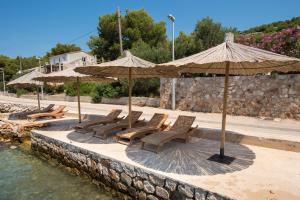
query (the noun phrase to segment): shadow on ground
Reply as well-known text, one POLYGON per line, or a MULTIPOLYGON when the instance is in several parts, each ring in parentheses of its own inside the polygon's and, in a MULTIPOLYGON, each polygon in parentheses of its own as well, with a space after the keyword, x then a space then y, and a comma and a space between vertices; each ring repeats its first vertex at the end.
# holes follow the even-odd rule
POLYGON ((74 126, 78 124, 78 119, 60 119, 58 120, 49 120, 48 122, 48 126, 44 127, 41 129, 39 130, 48 131, 70 131, 74 129, 74 126))
POLYGON ((110 144, 115 143, 117 142, 115 138, 113 137, 108 137, 107 139, 103 140, 93 136, 94 134, 92 132, 86 133, 80 133, 73 131, 67 135, 68 140, 75 141, 81 143, 98 144, 110 144))
POLYGON ((165 145, 159 154, 140 149, 140 146, 137 144, 127 148, 126 151, 127 156, 132 160, 148 168, 164 172, 191 175, 213 175, 229 173, 242 170, 247 168, 253 164, 255 157, 254 152, 244 145, 227 143, 225 149, 225 155, 236 158, 229 164, 224 164, 209 160, 211 156, 219 153, 219 142, 217 141, 196 138, 192 138, 191 142, 187 144, 178 142, 171 142, 165 145))

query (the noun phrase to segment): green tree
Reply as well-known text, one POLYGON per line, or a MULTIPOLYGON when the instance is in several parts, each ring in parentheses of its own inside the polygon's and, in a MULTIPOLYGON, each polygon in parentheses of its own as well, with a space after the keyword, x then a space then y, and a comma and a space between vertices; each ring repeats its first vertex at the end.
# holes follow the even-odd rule
POLYGON ((179 59, 193 54, 197 53, 203 49, 201 40, 196 40, 195 38, 195 34, 187 34, 183 32, 180 32, 178 37, 175 40, 175 59, 179 59))
POLYGON ((154 63, 161 63, 166 62, 171 60, 171 49, 169 43, 163 44, 159 44, 156 46, 151 46, 145 42, 141 40, 133 44, 131 51, 131 53, 135 55, 136 56, 154 63))
POLYGON ((243 31, 243 33, 254 33, 258 32, 267 33, 279 31, 287 28, 300 26, 300 17, 298 16, 299 17, 294 17, 289 20, 273 22, 274 23, 265 24, 258 26, 250 28, 247 30, 243 31))
POLYGON ((217 45, 223 42, 224 40, 224 36, 225 32, 223 27, 222 27, 221 23, 217 23, 213 21, 214 20, 209 17, 207 17, 197 22, 194 32, 195 36, 195 41, 198 43, 203 45, 203 50, 205 50, 217 45))
POLYGON ((81 48, 74 44, 65 44, 57 43, 55 47, 53 47, 50 51, 46 53, 46 57, 48 58, 52 56, 58 55, 70 52, 79 51, 81 50, 81 48))
MULTIPOLYGON (((167 41, 165 23, 161 22, 156 23, 148 13, 143 9, 138 10, 127 10, 125 16, 121 16, 122 27, 122 31, 123 49, 131 49, 135 43, 142 41, 151 47, 162 46, 167 45, 167 41)), ((92 51, 93 54, 99 58, 103 58, 105 60, 111 60, 116 59, 119 55, 119 42, 118 31, 117 14, 115 13, 99 16, 98 32, 98 36, 94 36, 89 39, 88 45, 92 51)))

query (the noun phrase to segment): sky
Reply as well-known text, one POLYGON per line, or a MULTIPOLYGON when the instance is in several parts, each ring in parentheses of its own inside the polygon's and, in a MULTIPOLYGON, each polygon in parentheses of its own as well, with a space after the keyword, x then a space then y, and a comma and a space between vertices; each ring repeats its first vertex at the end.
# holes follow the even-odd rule
POLYGON ((175 33, 177 36, 180 31, 189 32, 193 31, 197 21, 208 16, 225 26, 235 27, 242 30, 255 26, 280 20, 285 20, 300 15, 300 0, 197 0, 0 0, 0 54, 6 55, 11 57, 22 56, 42 56, 59 42, 62 43, 74 43, 78 45, 85 51, 90 51, 86 43, 91 35, 97 35, 98 16, 114 12, 119 5, 122 14, 124 15, 126 9, 138 9, 143 8, 153 17, 155 21, 167 21, 167 35, 171 38, 171 25, 167 18, 168 13, 175 16, 175 33))

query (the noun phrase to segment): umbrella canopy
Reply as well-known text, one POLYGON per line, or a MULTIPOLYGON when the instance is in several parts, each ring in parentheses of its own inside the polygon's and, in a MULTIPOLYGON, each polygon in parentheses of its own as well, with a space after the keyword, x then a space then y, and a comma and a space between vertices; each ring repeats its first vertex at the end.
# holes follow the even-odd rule
MULTIPOLYGON (((42 86, 43 84, 44 83, 34 80, 34 78, 35 78, 42 75, 42 73, 37 69, 34 70, 16 79, 11 81, 7 84, 8 86, 23 87, 36 86, 42 86)), ((37 93, 38 107, 40 110, 40 97, 38 89, 38 87, 37 88, 37 93)))
POLYGON ((71 67, 64 70, 47 74, 42 74, 34 79, 34 80, 47 82, 58 83, 75 82, 77 81, 77 77, 83 82, 100 82, 98 81, 105 82, 111 82, 115 81, 114 79, 110 78, 101 77, 85 75, 74 71, 75 67, 71 67))
POLYGON ((79 123, 81 123, 81 115, 80 96, 80 81, 85 82, 104 82, 109 83, 115 81, 115 79, 111 78, 100 77, 94 76, 85 75, 74 71, 75 67, 71 67, 61 71, 60 71, 48 74, 42 74, 38 77, 34 78, 34 80, 49 82, 56 83, 77 82, 77 91, 78 111, 78 115, 79 123))
POLYGON ((296 71, 300 71, 300 59, 290 57, 255 48, 235 43, 234 42, 234 35, 228 32, 225 36, 225 42, 215 47, 191 56, 174 61, 162 64, 156 66, 157 71, 164 75, 177 71, 180 73, 208 73, 225 74, 224 87, 223 109, 222 116, 222 128, 220 138, 221 141, 220 146, 220 158, 224 158, 225 135, 227 102, 228 92, 228 75, 252 75, 262 73, 266 73, 274 71, 283 72, 296 71))
POLYGON ((6 85, 11 86, 29 86, 40 86, 44 83, 34 80, 34 78, 35 78, 42 75, 43 74, 36 69, 32 71, 11 81, 6 85))
POLYGON ((113 61, 103 63, 96 65, 76 68, 75 71, 83 74, 92 75, 98 75, 102 76, 107 77, 111 76, 121 78, 128 78, 129 72, 129 67, 131 70, 131 75, 133 78, 144 77, 152 77, 159 76, 159 74, 153 69, 155 65, 154 63, 144 60, 131 54, 130 51, 124 51, 124 57, 118 59, 113 61))
POLYGON ((161 74, 167 74, 171 71, 178 70, 182 73, 206 73, 225 74, 226 63, 230 62, 230 69, 229 74, 234 75, 252 75, 260 73, 267 73, 273 71, 283 72, 296 71, 300 71, 299 59, 278 54, 268 51, 244 45, 233 42, 233 33, 227 33, 225 42, 217 46, 191 56, 180 59, 170 62, 157 65, 156 68, 161 74))
POLYGON ((102 63, 98 65, 91 66, 81 67, 76 68, 75 71, 81 73, 89 75, 110 76, 114 77, 123 78, 128 78, 129 82, 129 103, 128 101, 129 107, 129 128, 131 128, 131 104, 132 82, 132 78, 145 77, 143 78, 159 76, 158 72, 154 68, 155 64, 151 62, 144 60, 133 55, 128 51, 124 51, 124 57, 118 59, 113 61, 102 63))

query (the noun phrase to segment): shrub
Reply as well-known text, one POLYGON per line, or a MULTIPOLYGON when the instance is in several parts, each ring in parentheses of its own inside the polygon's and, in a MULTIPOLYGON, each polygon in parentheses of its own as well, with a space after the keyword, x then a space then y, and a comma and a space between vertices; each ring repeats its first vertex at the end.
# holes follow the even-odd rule
POLYGON ((29 92, 25 89, 23 88, 18 88, 17 90, 16 88, 16 93, 17 97, 21 97, 20 96, 25 94, 29 92))

